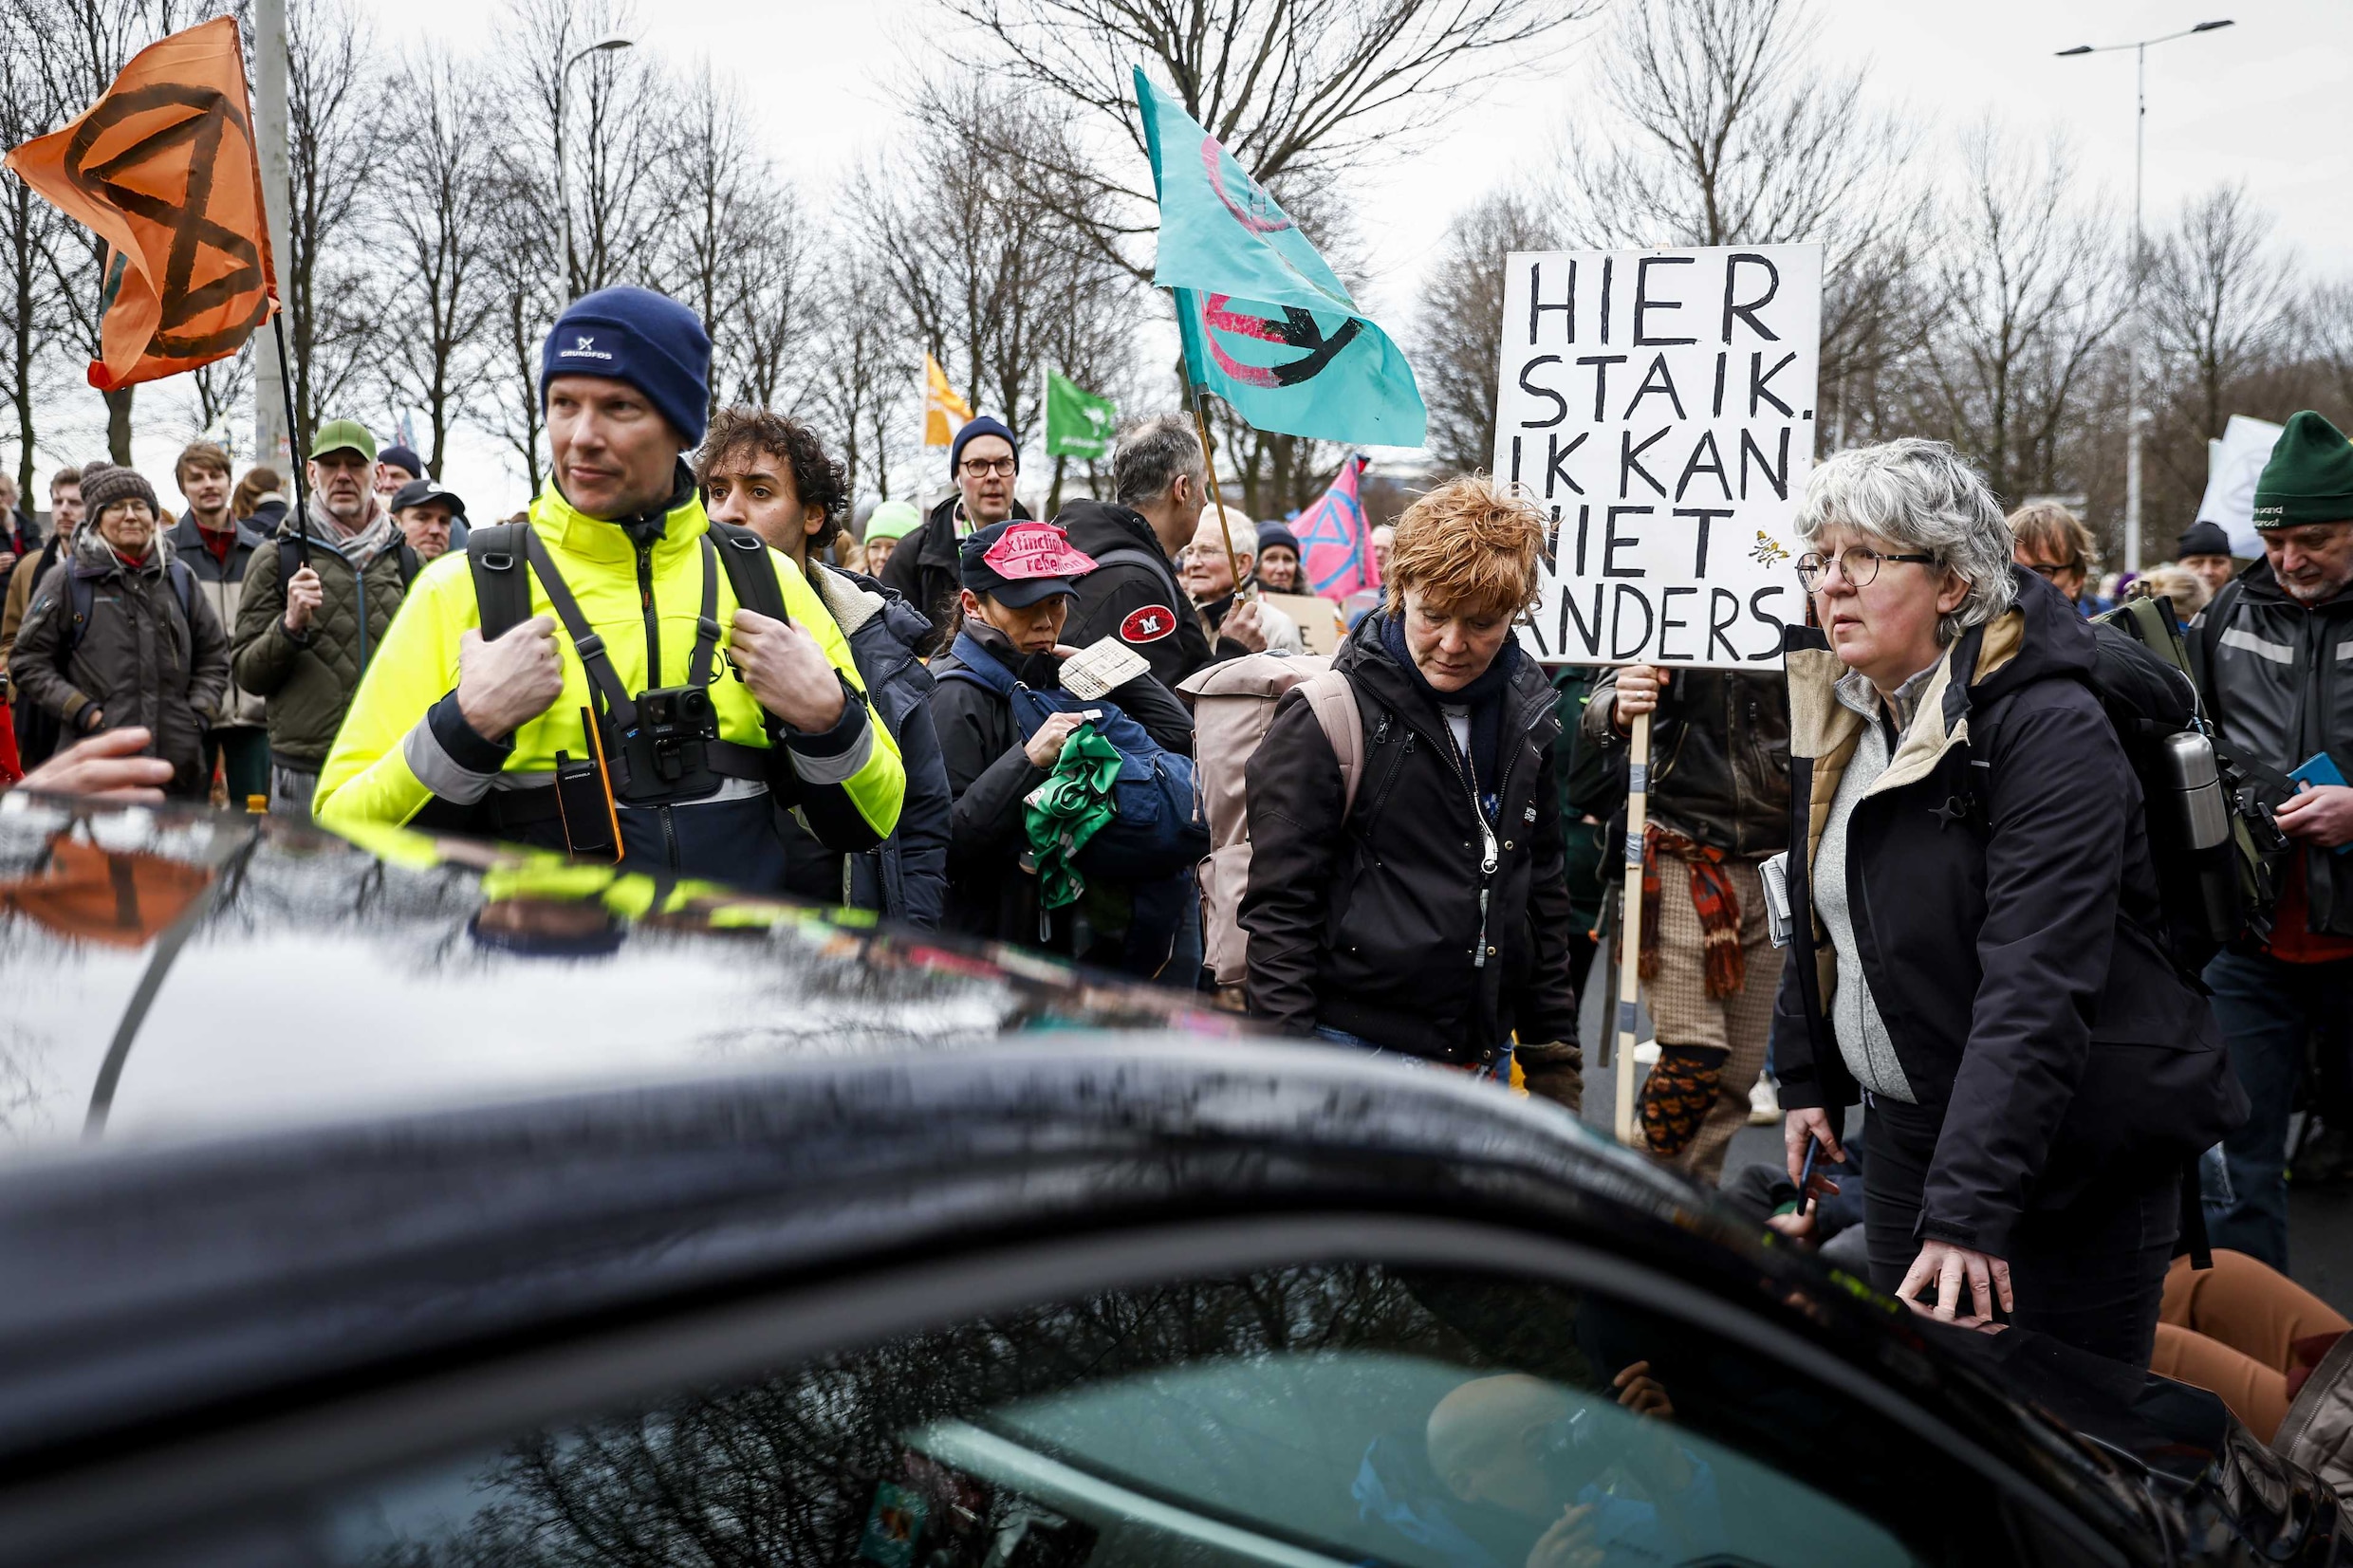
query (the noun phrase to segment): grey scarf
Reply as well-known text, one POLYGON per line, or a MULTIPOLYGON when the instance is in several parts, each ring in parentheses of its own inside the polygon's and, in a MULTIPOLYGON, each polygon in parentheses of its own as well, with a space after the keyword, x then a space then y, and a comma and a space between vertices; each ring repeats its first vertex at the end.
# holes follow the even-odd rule
POLYGON ((309 500, 309 519, 312 536, 334 545, 352 564, 356 572, 363 572, 376 556, 388 547, 397 546, 403 537, 389 510, 379 507, 372 520, 356 534, 347 535, 324 507, 323 500, 314 493, 309 500))

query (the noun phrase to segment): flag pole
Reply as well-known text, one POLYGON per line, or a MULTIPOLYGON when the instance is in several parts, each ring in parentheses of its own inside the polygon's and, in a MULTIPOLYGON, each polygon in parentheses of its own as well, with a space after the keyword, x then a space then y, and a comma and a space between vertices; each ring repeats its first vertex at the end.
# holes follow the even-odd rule
POLYGON ((1208 477, 1209 502, 1215 509, 1230 573, 1234 579, 1234 593, 1237 603, 1247 597, 1231 538, 1231 530, 1214 463, 1214 447, 1207 420, 1202 388, 1194 382, 1187 365, 1187 380, 1191 391, 1196 428, 1202 447, 1208 477))
POLYGON ((1635 713, 1631 723, 1623 893, 1621 904, 1619 980, 1616 1011, 1615 1133, 1620 1143, 1640 1148, 1635 1121, 1635 1049, 1641 941, 1644 844, 1647 821, 1647 788, 1651 736, 1651 712, 1635 713))
POLYGON ((307 500, 302 452, 305 441, 294 411, 292 364, 287 355, 283 328, 283 307, 273 296, 271 303, 271 323, 280 372, 278 383, 285 401, 288 437, 288 461, 293 482, 298 559, 302 567, 309 567, 307 500))

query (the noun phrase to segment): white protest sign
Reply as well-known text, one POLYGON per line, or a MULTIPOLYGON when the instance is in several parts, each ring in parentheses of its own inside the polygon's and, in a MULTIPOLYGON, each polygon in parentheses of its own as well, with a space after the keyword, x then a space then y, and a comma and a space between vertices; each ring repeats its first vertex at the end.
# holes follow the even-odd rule
POLYGON ((1678 665, 1701 668, 1777 670, 1784 624, 1805 618, 1792 526, 1814 450, 1822 284, 1822 248, 1804 245, 1511 254, 1508 259, 1493 472, 1519 484, 1549 517, 1540 603, 1518 632, 1524 651, 1547 663, 1678 665))
POLYGON ((2223 437, 2209 440, 2209 480, 2196 513, 2196 521, 2213 522, 2225 528, 2233 555, 2251 559, 2264 554, 2261 540, 2252 524, 2252 498, 2255 486, 2285 426, 2234 414, 2229 417, 2223 437))

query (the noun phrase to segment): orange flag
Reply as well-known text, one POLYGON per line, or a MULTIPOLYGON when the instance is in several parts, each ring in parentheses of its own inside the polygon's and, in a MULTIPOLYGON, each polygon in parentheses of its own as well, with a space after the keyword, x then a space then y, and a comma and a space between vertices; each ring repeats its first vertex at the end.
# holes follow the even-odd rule
POLYGON ((99 101, 65 126, 10 151, 4 162, 39 194, 107 241, 102 358, 88 368, 89 383, 104 392, 192 369, 234 353, 275 306, 275 282, 237 25, 224 15, 159 41, 136 55, 99 101))
POLYGON ((951 387, 946 372, 927 351, 924 363, 926 380, 924 445, 928 447, 946 447, 952 445, 954 432, 973 417, 973 410, 951 387))

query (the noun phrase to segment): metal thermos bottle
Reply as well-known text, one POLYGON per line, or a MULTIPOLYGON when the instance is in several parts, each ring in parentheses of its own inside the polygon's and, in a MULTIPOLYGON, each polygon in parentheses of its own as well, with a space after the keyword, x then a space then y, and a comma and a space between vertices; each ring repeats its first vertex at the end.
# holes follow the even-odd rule
POLYGON ((2177 799, 2177 819, 2182 828, 2186 846, 2194 851, 2209 850, 2221 844, 2230 835, 2229 812, 2217 770, 2214 750, 2207 737, 2191 729, 2169 736, 2163 743, 2166 768, 2177 799))

